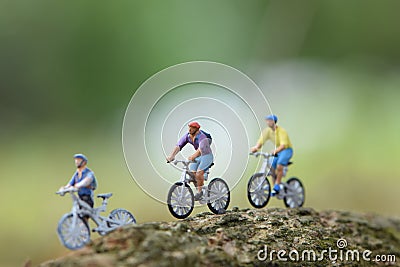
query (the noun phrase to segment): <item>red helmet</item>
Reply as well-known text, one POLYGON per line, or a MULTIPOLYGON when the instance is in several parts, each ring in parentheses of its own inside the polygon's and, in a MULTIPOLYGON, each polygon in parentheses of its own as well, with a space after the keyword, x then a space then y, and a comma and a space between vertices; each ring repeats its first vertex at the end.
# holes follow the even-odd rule
POLYGON ((194 121, 192 122, 191 122, 187 125, 190 127, 194 127, 199 129, 200 128, 200 124, 198 122, 194 121))

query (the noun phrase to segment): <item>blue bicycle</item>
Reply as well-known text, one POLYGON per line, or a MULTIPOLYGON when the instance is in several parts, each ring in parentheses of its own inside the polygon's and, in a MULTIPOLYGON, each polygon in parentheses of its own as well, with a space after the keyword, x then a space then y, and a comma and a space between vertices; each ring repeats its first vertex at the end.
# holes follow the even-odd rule
POLYGON ((101 216, 100 213, 106 211, 108 200, 112 195, 112 193, 102 194, 96 196, 103 199, 101 207, 96 208, 92 208, 85 202, 76 195, 77 189, 72 187, 55 192, 63 197, 67 192, 71 195, 73 202, 71 213, 67 213, 59 220, 57 231, 61 243, 67 248, 73 250, 80 249, 90 242, 90 230, 88 222, 88 218, 92 219, 95 223, 98 226, 91 231, 97 232, 101 235, 104 235, 120 227, 127 225, 136 223, 134 216, 128 211, 124 209, 116 209, 112 211, 108 217, 101 216))

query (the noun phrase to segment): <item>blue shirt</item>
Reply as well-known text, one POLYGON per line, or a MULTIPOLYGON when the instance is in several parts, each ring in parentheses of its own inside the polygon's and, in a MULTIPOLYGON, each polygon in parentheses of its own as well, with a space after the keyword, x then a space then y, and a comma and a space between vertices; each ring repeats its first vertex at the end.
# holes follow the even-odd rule
POLYGON ((212 154, 212 152, 210 146, 210 141, 206 135, 201 131, 199 131, 199 132, 195 137, 193 142, 192 138, 191 138, 189 133, 183 136, 178 142, 177 147, 178 145, 181 150, 187 143, 189 143, 193 146, 195 150, 200 149, 202 155, 212 154))
POLYGON ((78 171, 75 172, 71 179, 69 183, 69 185, 73 186, 86 178, 90 178, 91 180, 90 186, 79 188, 78 193, 78 195, 82 196, 83 195, 87 195, 92 196, 94 188, 95 190, 97 186, 96 179, 93 172, 88 168, 86 168, 82 171, 82 175, 79 179, 79 176, 78 171))

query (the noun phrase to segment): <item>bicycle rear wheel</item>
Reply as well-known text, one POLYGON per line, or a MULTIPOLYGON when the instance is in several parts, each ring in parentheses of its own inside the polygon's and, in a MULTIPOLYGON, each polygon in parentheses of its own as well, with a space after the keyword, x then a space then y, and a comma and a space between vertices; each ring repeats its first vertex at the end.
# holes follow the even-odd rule
POLYGON ((60 240, 63 245, 67 248, 73 250, 79 249, 83 247, 90 242, 90 232, 88 224, 84 220, 78 216, 70 213, 64 215, 61 219, 58 224, 57 232, 60 240))
POLYGON ((215 214, 220 214, 225 213, 229 205, 230 201, 230 191, 228 186, 224 180, 220 178, 215 178, 209 183, 208 188, 208 201, 207 205, 210 210, 215 214))
POLYGON ((194 195, 192 190, 188 184, 180 182, 177 182, 170 188, 167 199, 168 208, 170 212, 175 218, 182 219, 186 218, 190 215, 193 210, 194 206, 194 195))
POLYGON ((262 208, 266 206, 269 201, 270 197, 271 189, 270 184, 267 178, 264 174, 260 173, 256 173, 250 177, 247 188, 247 196, 250 203, 253 207, 258 208, 262 208))
POLYGON ((131 224, 136 224, 136 221, 133 215, 128 211, 124 209, 118 208, 120 209, 115 209, 110 212, 109 219, 110 219, 114 222, 108 222, 108 226, 111 227, 120 227, 131 224))
POLYGON ((285 195, 284 200, 285 206, 289 208, 293 208, 302 207, 304 203, 305 199, 305 191, 303 186, 301 182, 298 178, 294 177, 291 178, 287 180, 287 186, 285 186, 285 195))

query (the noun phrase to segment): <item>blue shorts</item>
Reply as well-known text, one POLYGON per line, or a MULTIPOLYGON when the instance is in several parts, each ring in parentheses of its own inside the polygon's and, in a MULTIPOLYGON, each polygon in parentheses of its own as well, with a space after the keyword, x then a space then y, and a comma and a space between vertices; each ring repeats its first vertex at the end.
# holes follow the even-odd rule
POLYGON ((293 155, 293 149, 291 148, 287 148, 278 153, 278 156, 274 158, 272 165, 272 166, 275 170, 278 164, 280 165, 287 166, 290 160, 293 155))
POLYGON ((198 157, 194 160, 196 162, 190 164, 189 169, 192 171, 197 171, 202 170, 206 172, 209 168, 211 164, 212 164, 214 159, 212 154, 205 154, 207 155, 202 155, 198 157))

